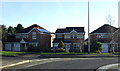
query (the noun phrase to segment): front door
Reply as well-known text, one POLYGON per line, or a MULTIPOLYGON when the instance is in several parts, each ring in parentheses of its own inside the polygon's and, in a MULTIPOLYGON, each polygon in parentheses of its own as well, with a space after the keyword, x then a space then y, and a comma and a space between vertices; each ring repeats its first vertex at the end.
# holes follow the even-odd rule
POLYGON ((70 44, 66 44, 66 50, 69 51, 70 49, 70 44))
POLYGON ((104 43, 102 43, 102 53, 108 53, 108 44, 104 43))

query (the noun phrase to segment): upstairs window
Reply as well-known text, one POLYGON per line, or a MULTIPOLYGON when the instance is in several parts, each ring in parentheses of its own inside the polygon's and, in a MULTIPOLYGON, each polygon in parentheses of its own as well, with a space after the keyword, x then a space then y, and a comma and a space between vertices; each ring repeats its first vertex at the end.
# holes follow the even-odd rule
POLYGON ((101 34, 97 35, 97 38, 110 38, 110 35, 104 34, 101 34))
POLYGON ((79 34, 78 33, 77 38, 84 38, 84 35, 83 34, 79 34))
POLYGON ((72 32, 71 34, 71 38, 77 38, 77 33, 76 32, 72 32))
POLYGON ((79 44, 80 43, 73 43, 74 48, 76 48, 80 47, 79 44))
POLYGON ((32 32, 32 39, 37 39, 37 33, 36 32, 32 32))
POLYGON ((65 33, 64 38, 70 38, 70 34, 66 34, 65 33))
POLYGON ((62 38, 62 34, 57 34, 57 38, 62 38))

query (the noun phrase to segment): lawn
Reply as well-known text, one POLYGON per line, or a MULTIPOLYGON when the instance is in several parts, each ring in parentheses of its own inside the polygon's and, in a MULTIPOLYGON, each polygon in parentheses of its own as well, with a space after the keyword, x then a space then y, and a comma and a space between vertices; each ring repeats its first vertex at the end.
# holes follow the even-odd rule
POLYGON ((5 56, 17 56, 25 54, 46 54, 44 55, 49 54, 67 54, 67 55, 71 54, 69 55, 73 54, 77 55, 75 54, 82 55, 109 55, 113 53, 99 53, 101 54, 95 53, 89 53, 91 54, 86 53, 74 52, 68 52, 70 53, 66 52, 56 52, 58 53, 50 52, 41 52, 43 53, 37 52, 21 52, 7 51, 0 51, 0 55, 5 56))
POLYGON ((27 54, 31 52, 20 52, 8 51, 0 51, 0 55, 7 56, 16 56, 24 54, 27 54))
MULTIPOLYGON (((47 53, 44 52, 42 53, 36 53, 39 54, 84 54, 82 55, 87 54, 89 54, 86 52, 87 53, 75 52, 68 52, 70 53, 66 52, 55 52, 57 53, 51 52, 45 52, 47 53)), ((99 53, 102 55, 106 55, 107 54, 108 55, 113 53, 99 53)), ((90 53, 91 54, 99 54, 97 53, 90 53)))

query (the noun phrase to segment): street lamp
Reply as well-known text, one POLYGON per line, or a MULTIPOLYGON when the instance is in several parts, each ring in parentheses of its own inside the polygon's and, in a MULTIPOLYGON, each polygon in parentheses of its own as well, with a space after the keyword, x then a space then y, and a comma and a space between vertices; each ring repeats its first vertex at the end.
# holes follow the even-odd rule
POLYGON ((90 33, 89 35, 90 28, 89 15, 89 0, 88 1, 88 55, 90 52, 90 33))

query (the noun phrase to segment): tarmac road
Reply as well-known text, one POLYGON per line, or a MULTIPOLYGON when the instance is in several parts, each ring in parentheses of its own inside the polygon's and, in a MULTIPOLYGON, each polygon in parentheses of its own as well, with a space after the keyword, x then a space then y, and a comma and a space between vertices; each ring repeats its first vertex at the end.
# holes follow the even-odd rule
MULTIPOLYGON (((8 69, 13 69, 14 71, 18 71, 16 70, 20 71, 24 71, 28 70, 35 71, 33 70, 37 71, 35 70, 42 71, 94 71, 98 68, 104 65, 116 63, 118 63, 118 57, 110 57, 112 58, 108 57, 110 58, 62 58, 58 61, 55 61, 55 59, 52 61, 48 60, 44 62, 40 62, 32 63, 29 64, 28 62, 28 64, 20 65, 9 68, 6 69, 10 70, 8 69)), ((3 69, 2 71, 7 71, 3 69)))

